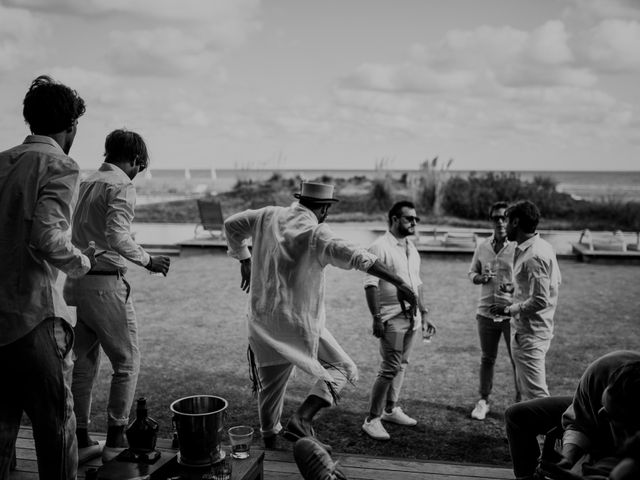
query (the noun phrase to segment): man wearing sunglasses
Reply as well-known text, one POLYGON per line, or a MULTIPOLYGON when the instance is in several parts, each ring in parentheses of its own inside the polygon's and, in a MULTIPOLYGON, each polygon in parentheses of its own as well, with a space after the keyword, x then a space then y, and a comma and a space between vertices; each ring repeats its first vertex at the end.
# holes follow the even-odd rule
POLYGON ((636 467, 633 458, 622 460, 627 456, 632 457, 631 452, 624 451, 630 439, 635 439, 640 429, 640 352, 620 350, 604 355, 589 365, 582 376, 573 397, 557 396, 530 400, 510 406, 505 412, 506 430, 516 478, 520 480, 580 478, 606 478, 611 470, 623 460, 618 469, 621 478, 639 478, 623 476, 621 471, 636 467), (539 469, 538 467, 540 452, 536 436, 545 434, 555 428, 563 429, 561 454, 554 453, 551 458, 545 449, 539 469), (580 468, 578 461, 586 454, 590 456, 580 468), (566 472, 573 469, 573 476, 566 472), (588 475, 602 475, 594 477, 588 475))
POLYGON ((493 234, 476 247, 469 270, 468 275, 473 284, 481 286, 476 316, 478 334, 482 353, 479 374, 479 398, 470 416, 478 420, 484 420, 490 409, 489 398, 492 391, 495 363, 501 337, 504 337, 508 354, 513 367, 515 388, 515 401, 519 401, 520 397, 515 375, 515 365, 511 356, 510 320, 507 315, 494 315, 489 312, 491 305, 496 304, 508 305, 512 303, 512 295, 499 287, 512 284, 513 278, 513 262, 516 243, 508 241, 506 233, 506 210, 508 206, 506 202, 496 202, 489 208, 489 216, 493 225, 493 234))
POLYGON ((109 359, 114 370, 107 407, 107 435, 102 460, 109 460, 128 446, 124 431, 129 422, 129 414, 134 398, 140 363, 136 318, 131 297, 131 288, 124 275, 127 269, 126 260, 158 273, 167 274, 171 259, 166 256, 151 256, 135 242, 131 234, 136 195, 133 179, 148 166, 147 146, 139 134, 119 128, 108 135, 105 142, 105 161, 97 171, 81 182, 78 205, 73 218, 72 243, 80 248, 86 248, 90 240, 95 240, 97 263, 83 279, 68 279, 65 288, 65 298, 68 304, 77 306, 76 342, 74 346, 76 361, 73 373, 72 389, 77 425, 76 430, 80 459, 94 451, 96 443, 88 436, 92 388, 98 371, 101 346, 109 359))
POLYGON ((372 389, 368 415, 362 426, 363 431, 376 440, 390 440, 390 435, 381 423, 384 421, 406 426, 415 426, 418 422, 405 413, 397 404, 416 331, 421 326, 425 334, 425 338, 435 335, 436 327, 427 318, 428 310, 423 299, 422 284, 420 277, 420 256, 415 246, 409 237, 416 233, 415 229, 419 219, 416 215, 414 204, 408 201, 401 201, 394 204, 388 213, 388 231, 380 237, 369 247, 369 251, 394 270, 417 294, 419 316, 403 310, 396 298, 396 289, 391 283, 371 275, 366 275, 364 284, 367 304, 372 315, 372 332, 375 337, 380 339, 380 353, 382 357, 380 368, 372 389))

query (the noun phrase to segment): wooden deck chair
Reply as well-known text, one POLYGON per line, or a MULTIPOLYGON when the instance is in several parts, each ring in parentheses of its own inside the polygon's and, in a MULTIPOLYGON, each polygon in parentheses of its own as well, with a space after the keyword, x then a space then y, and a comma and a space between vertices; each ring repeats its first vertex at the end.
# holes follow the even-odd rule
POLYGON ((209 233, 213 238, 223 239, 225 238, 224 229, 224 218, 220 202, 217 198, 208 197, 206 198, 197 199, 197 203, 200 217, 200 222, 195 229, 195 236, 197 237, 200 230, 203 230, 209 233))

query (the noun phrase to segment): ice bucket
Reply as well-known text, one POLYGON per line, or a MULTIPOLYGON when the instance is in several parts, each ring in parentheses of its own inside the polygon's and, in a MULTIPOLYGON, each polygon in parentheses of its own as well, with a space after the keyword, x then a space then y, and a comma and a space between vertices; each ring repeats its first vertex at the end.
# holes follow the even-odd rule
POLYGON ((225 411, 228 406, 228 402, 220 397, 208 395, 196 395, 182 398, 173 402, 170 406, 173 416, 173 424, 177 434, 179 446, 178 462, 183 465, 196 467, 210 465, 219 461, 224 457, 224 453, 221 449, 221 441, 223 433, 225 411))

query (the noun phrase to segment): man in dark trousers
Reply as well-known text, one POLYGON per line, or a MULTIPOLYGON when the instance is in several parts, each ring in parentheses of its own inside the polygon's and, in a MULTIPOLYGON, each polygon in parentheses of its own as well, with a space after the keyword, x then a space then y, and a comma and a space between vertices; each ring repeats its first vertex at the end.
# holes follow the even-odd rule
POLYGON ((73 279, 88 272, 94 262, 94 248, 87 246, 84 252, 73 246, 68 235, 77 193, 79 167, 68 155, 76 134, 78 119, 85 111, 84 101, 74 90, 45 76, 40 76, 33 81, 24 99, 23 115, 32 132, 22 144, 0 153, 0 475, 0 479, 7 479, 13 458, 15 443, 24 410, 32 422, 40 479, 71 480, 77 477, 77 452, 72 394, 70 390, 72 369, 73 321, 57 281, 61 270, 73 279))

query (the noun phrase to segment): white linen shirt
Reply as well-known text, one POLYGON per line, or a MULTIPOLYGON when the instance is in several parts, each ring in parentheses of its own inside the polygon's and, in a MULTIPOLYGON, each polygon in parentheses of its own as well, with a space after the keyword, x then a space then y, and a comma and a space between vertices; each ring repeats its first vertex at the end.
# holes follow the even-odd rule
POLYGON ((334 235, 325 223, 320 224, 312 211, 297 202, 288 207, 269 207, 237 213, 226 220, 224 225, 230 256, 239 260, 252 258, 250 293, 248 316, 249 343, 258 366, 266 366, 291 363, 317 378, 333 383, 332 377, 317 360, 319 337, 325 325, 325 291, 324 268, 331 265, 344 269, 368 270, 376 261, 376 256, 334 235), (252 252, 248 248, 249 239, 252 239, 252 252))
POLYGON ((553 338, 554 322, 554 316, 557 305, 561 276, 559 267, 553 247, 536 233, 529 239, 516 247, 514 266, 514 298, 515 302, 509 309, 512 316, 511 323, 517 333, 532 334, 542 339, 549 339, 553 338))
POLYGON ((103 251, 107 252, 96 259, 95 270, 119 270, 124 273, 127 268, 125 259, 144 267, 148 265, 150 258, 147 252, 135 242, 131 233, 131 224, 133 220, 136 200, 136 193, 134 184, 124 171, 117 166, 109 163, 103 163, 99 169, 81 182, 77 207, 73 217, 72 234, 73 244, 82 249, 87 248, 90 241, 94 241, 98 252, 103 251))
MULTIPOLYGON (((375 255, 392 270, 418 294, 418 288, 422 283, 420 276, 420 256, 414 244, 408 238, 398 239, 388 231, 372 243, 368 250, 375 255)), ((364 286, 377 286, 379 290, 380 313, 383 323, 403 312, 397 297, 397 288, 392 284, 367 273, 364 280, 364 286)), ((420 327, 421 322, 414 321, 414 331, 420 327)), ((417 312, 415 320, 419 319, 417 312)))
POLYGON ((468 273, 469 278, 473 282, 474 277, 478 274, 482 275, 486 268, 492 270, 495 275, 490 281, 485 284, 481 284, 478 307, 477 308, 476 314, 489 319, 496 318, 489 311, 490 306, 494 304, 505 305, 511 305, 512 295, 500 291, 500 283, 513 283, 513 268, 514 254, 517 243, 513 242, 505 241, 501 249, 496 254, 493 247, 495 238, 493 234, 483 241, 476 247, 468 273))

